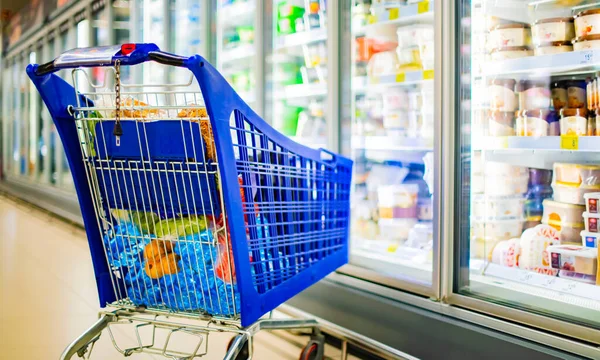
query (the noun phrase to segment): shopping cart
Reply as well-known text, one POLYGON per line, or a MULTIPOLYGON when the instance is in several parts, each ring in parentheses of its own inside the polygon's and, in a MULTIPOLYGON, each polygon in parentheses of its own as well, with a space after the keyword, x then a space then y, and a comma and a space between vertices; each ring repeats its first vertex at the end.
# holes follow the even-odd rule
POLYGON ((215 331, 234 333, 225 359, 251 358, 252 354, 252 336, 261 329, 309 328, 313 330, 312 340, 303 352, 301 359, 321 358, 323 354, 322 338, 315 320, 278 320, 263 316, 348 261, 349 203, 352 161, 324 149, 313 149, 297 144, 279 133, 250 109, 219 73, 202 56, 183 57, 163 52, 154 44, 126 44, 121 46, 74 49, 43 65, 29 65, 27 71, 51 114, 65 150, 77 193, 89 243, 101 306, 100 320, 65 350, 62 357, 89 356, 102 331, 107 329, 117 349, 125 356, 138 352, 149 352, 175 359, 191 359, 203 356, 208 350, 208 334, 215 331), (122 69, 148 61, 188 69, 191 80, 185 84, 138 85, 121 83, 122 69), (119 346, 111 327, 122 323, 135 324, 136 345, 126 348, 119 346), (170 348, 171 339, 181 333, 194 336, 197 346, 187 352, 170 348), (104 83, 96 84, 90 80, 90 68, 105 69, 104 83), (55 73, 60 69, 71 69, 72 86, 55 73), (167 334, 164 341, 158 341, 155 333, 165 330, 167 334), (143 332, 151 334, 143 340, 143 332))

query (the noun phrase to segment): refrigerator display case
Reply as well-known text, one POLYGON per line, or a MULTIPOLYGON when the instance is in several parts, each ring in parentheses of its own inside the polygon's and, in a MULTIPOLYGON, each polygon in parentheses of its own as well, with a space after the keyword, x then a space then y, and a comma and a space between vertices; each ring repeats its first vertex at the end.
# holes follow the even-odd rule
POLYGON ((350 263, 353 274, 366 274, 356 268, 365 269, 384 277, 386 284, 398 279, 405 282, 396 286, 413 288, 405 283, 414 283, 420 286, 417 291, 428 293, 432 291, 435 229, 434 202, 434 154, 440 150, 433 145, 437 135, 435 120, 434 91, 435 40, 434 31, 434 1, 369 1, 353 1, 350 26, 352 35, 351 92, 351 124, 343 124, 351 139, 351 155, 355 162, 352 213, 352 237, 350 263))
MULTIPOLYGON (((546 328, 599 344, 600 277, 598 261, 600 174, 600 100, 599 94, 600 48, 600 4, 596 1, 479 1, 462 1, 462 7, 471 14, 461 29, 462 96, 458 122, 461 155, 456 174, 460 247, 457 293, 540 316, 546 328)), ((518 317, 519 311, 503 310, 503 316, 518 317)))
POLYGON ((261 115, 262 112, 262 75, 261 71, 263 59, 262 52, 262 28, 263 0, 216 0, 217 17, 216 22, 216 59, 217 67, 246 103, 261 115))
POLYGON ((281 132, 306 145, 318 148, 328 146, 328 122, 335 121, 328 118, 328 52, 327 2, 323 0, 272 0, 273 23, 272 32, 273 36, 272 53, 267 58, 267 63, 272 72, 269 76, 271 95, 270 102, 272 107, 270 111, 273 126, 281 132))

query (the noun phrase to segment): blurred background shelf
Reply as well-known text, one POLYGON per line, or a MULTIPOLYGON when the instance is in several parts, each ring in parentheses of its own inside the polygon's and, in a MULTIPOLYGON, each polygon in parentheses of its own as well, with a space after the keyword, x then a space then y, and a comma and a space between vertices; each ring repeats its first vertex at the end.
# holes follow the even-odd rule
POLYGON ((327 40, 327 28, 320 28, 312 30, 299 32, 293 34, 280 36, 276 38, 274 46, 275 50, 279 50, 287 48, 309 44, 314 42, 323 41, 327 40))

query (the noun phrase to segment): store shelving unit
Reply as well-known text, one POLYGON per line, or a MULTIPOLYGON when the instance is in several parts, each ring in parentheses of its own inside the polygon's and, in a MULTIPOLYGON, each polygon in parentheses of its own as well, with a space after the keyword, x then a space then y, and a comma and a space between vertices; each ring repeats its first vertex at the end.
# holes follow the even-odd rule
POLYGON ((525 75, 529 77, 538 77, 552 75, 562 75, 588 73, 596 70, 600 64, 600 49, 588 50, 576 51, 550 55, 532 56, 493 62, 484 70, 484 75, 490 76, 501 75, 525 75))
POLYGON ((275 40, 274 49, 277 50, 305 45, 316 42, 322 41, 326 41, 327 37, 327 28, 320 28, 318 29, 310 30, 288 35, 278 36, 275 40))
POLYGON ((429 22, 433 21, 433 17, 434 1, 421 1, 421 2, 399 6, 387 6, 374 8, 368 18, 368 24, 353 31, 353 35, 364 35, 368 29, 380 26, 396 26, 422 22, 429 22))

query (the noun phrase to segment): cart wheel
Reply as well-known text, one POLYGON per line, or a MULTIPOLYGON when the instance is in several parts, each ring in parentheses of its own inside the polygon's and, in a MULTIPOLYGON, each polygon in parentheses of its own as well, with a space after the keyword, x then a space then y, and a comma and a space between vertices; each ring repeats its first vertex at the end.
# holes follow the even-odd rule
POLYGON ((312 341, 310 341, 303 349, 301 354, 299 360, 321 360, 324 358, 323 353, 324 349, 322 347, 323 345, 318 342, 312 341))
MULTIPOLYGON (((236 357, 235 360, 247 360, 249 357, 248 341, 246 341, 243 346, 241 350, 236 357)), ((233 336, 230 340, 227 346, 228 351, 231 347, 236 337, 237 336, 233 336)))

